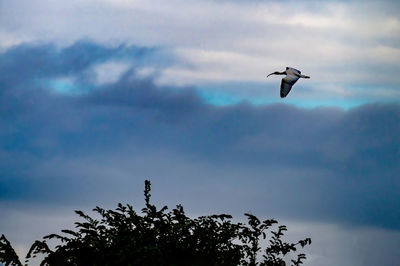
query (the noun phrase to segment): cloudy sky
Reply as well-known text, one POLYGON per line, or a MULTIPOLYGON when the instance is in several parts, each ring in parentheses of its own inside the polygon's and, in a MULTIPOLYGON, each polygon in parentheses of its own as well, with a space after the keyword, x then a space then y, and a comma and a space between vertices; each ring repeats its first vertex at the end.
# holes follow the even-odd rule
POLYGON ((289 227, 288 238, 312 237, 314 243, 304 251, 308 254, 307 266, 349 265, 353 266, 394 265, 400 260, 400 77, 400 4, 396 1, 324 1, 152 0, 72 0, 61 3, 53 0, 0 1, 0 233, 4 233, 22 256, 33 241, 60 229, 73 227, 75 209, 89 210, 97 205, 112 208, 119 202, 130 203, 140 209, 143 205, 142 192, 145 178, 152 180, 154 201, 172 207, 181 202, 192 216, 225 212, 243 220, 243 212, 250 212, 262 218, 275 218, 289 227), (286 99, 279 98, 280 76, 265 77, 270 72, 284 70, 286 66, 296 67, 312 79, 298 81, 286 99))

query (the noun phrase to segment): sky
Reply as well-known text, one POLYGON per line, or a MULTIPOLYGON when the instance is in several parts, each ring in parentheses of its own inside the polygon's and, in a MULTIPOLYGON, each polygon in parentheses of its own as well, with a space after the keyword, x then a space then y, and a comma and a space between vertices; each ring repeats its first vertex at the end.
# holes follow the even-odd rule
POLYGON ((307 266, 360 265, 395 265, 400 259, 400 78, 400 4, 396 1, 290 1, 188 0, 182 1, 74 0, 63 2, 48 0, 0 1, 0 231, 12 242, 20 256, 24 256, 32 243, 46 234, 73 227, 75 209, 89 211, 96 205, 113 209, 119 202, 133 204, 139 210, 143 205, 144 179, 151 179, 153 200, 160 206, 182 204, 192 217, 217 213, 230 213, 240 220, 245 212, 251 212, 261 218, 274 218, 288 226, 288 238, 294 240, 311 237, 314 243, 305 249, 307 266), (286 99, 279 98, 280 76, 265 77, 271 72, 284 70, 286 66, 295 67, 312 78, 299 80, 286 99))

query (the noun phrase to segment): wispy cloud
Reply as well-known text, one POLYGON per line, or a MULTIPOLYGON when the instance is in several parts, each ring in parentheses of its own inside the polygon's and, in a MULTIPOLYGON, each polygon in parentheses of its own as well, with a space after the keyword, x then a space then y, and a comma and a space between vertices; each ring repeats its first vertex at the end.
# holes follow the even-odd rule
MULTIPOLYGON (((179 64, 160 69, 158 82, 166 84, 195 85, 213 82, 232 82, 236 81, 261 82, 265 81, 265 73, 289 66, 297 67, 312 75, 311 86, 322 88, 324 84, 340 86, 353 93, 354 83, 363 86, 375 85, 374 90, 390 91, 394 85, 400 84, 400 80, 397 74, 400 68, 399 38, 400 34, 400 20, 396 11, 398 6, 395 1, 378 2, 309 1, 300 3, 293 1, 199 1, 195 0, 187 1, 175 0, 168 3, 161 1, 149 3, 145 1, 70 1, 61 6, 50 1, 42 0, 34 4, 29 1, 15 1, 11 4, 3 4, 0 13, 0 41, 2 46, 9 46, 26 40, 55 42, 62 46, 69 45, 78 39, 87 38, 106 44, 122 42, 147 46, 164 47, 173 51, 180 60, 179 64)), ((372 97, 367 94, 357 93, 359 102, 371 102, 397 98, 396 93, 376 98, 372 97)), ((344 101, 354 101, 332 91, 327 97, 322 94, 313 94, 318 99, 327 103, 332 94, 344 101)), ((235 93, 228 89, 225 93, 235 93)))

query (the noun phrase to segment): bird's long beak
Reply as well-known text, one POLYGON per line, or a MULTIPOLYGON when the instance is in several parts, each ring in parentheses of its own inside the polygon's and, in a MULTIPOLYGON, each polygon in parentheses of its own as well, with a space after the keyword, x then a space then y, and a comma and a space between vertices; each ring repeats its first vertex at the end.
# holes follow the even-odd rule
POLYGON ((285 75, 286 73, 287 72, 282 72, 276 71, 266 76, 269 77, 271 75, 285 75))

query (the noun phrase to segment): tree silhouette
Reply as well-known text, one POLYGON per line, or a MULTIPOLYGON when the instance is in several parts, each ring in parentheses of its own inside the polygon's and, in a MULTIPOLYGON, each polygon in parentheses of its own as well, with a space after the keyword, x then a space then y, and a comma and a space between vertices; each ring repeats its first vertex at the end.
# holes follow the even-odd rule
POLYGON ((7 265, 14 266, 22 266, 21 262, 20 262, 18 257, 15 251, 12 247, 9 241, 8 241, 4 235, 1 235, 0 240, 0 262, 5 264, 5 266, 9 266, 7 265))
MULTIPOLYGON (((294 243, 287 243, 282 240, 287 227, 281 224, 276 231, 271 231, 271 237, 268 241, 268 245, 263 251, 259 242, 267 240, 267 230, 278 222, 272 219, 262 221, 252 214, 245 213, 248 220, 247 224, 232 222, 232 216, 226 214, 203 216, 193 219, 187 217, 182 206, 178 205, 171 211, 165 206, 160 209, 150 203, 150 196, 151 184, 146 179, 144 192, 145 200, 145 206, 142 210, 142 215, 138 214, 130 204, 122 205, 120 202, 115 210, 107 210, 97 207, 92 210, 98 214, 100 219, 93 218, 81 211, 75 211, 84 221, 76 223, 76 231, 70 230, 62 230, 63 235, 51 234, 33 243, 26 257, 26 266, 31 258, 39 254, 44 255, 40 265, 110 265, 157 265, 180 266, 211 265, 278 266, 285 265, 283 256, 311 243, 311 239, 307 238, 294 243), (48 247, 47 240, 56 239, 60 243, 52 250, 48 247)), ((0 261, 8 265, 22 265, 7 239, 2 235, 0 249, 0 261)), ((305 254, 298 254, 296 260, 291 260, 291 265, 301 265, 306 258, 305 254)))

